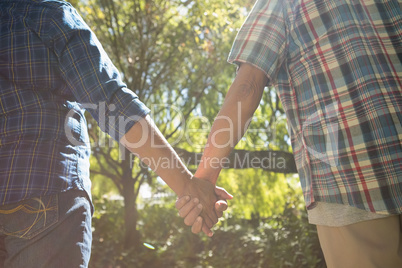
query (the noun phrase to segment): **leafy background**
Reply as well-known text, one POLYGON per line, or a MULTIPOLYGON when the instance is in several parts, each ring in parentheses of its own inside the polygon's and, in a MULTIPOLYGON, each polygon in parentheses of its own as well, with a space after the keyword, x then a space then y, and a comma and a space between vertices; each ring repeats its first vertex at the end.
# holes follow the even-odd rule
MULTIPOLYGON (((224 170, 217 183, 236 197, 229 203, 230 207, 216 227, 213 238, 192 234, 177 213, 174 204, 176 198, 173 193, 156 175, 100 131, 93 119, 88 117, 89 130, 92 144, 91 169, 93 200, 96 209, 93 221, 93 246, 90 267, 285 267, 325 267, 315 228, 308 224, 301 191, 297 175, 276 173, 260 169, 224 170)), ((128 85, 152 110, 151 116, 172 145, 191 153, 200 153, 205 144, 210 126, 235 75, 236 67, 225 62, 237 32, 253 5, 254 0, 81 0, 72 0, 73 4, 95 33, 128 85)), ((291 152, 283 109, 274 88, 266 88, 262 100, 248 131, 236 148, 250 151, 271 150, 281 152, 291 152)))

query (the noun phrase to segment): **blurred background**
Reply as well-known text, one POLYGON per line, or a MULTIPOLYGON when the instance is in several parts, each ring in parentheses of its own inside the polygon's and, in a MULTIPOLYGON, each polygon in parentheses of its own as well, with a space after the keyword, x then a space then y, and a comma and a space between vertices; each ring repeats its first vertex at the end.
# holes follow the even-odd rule
MULTIPOLYGON (((235 148, 244 157, 238 160, 245 164, 223 170, 217 184, 235 196, 229 203, 229 208, 215 228, 213 238, 192 234, 190 228, 185 225, 174 207, 176 196, 154 173, 100 131, 91 117, 87 117, 92 145, 91 170, 93 201, 96 209, 93 221, 93 246, 90 267, 103 268, 116 267, 208 267, 252 268, 257 267, 325 267, 316 232, 315 226, 308 224, 301 190, 294 166, 284 112, 273 88, 265 88, 265 94, 246 135, 235 148), (246 165, 251 161, 250 154, 256 163, 260 160, 260 165, 246 165)), ((195 171, 197 162, 206 142, 209 130, 236 72, 236 67, 226 62, 234 38, 253 5, 255 0, 70 0, 93 30, 114 64, 122 74, 126 83, 152 111, 151 116, 169 141, 180 154, 190 170, 195 171)))

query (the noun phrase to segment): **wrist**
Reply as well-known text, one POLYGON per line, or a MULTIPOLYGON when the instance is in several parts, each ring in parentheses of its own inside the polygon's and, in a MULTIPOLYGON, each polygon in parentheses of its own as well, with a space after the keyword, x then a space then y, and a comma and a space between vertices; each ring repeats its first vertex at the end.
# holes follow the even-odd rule
POLYGON ((193 176, 199 179, 208 181, 215 185, 220 172, 220 170, 212 170, 209 172, 205 172, 197 170, 193 176))
POLYGON ((191 183, 193 178, 193 175, 191 173, 187 173, 183 178, 180 189, 177 189, 175 192, 179 198, 185 195, 186 191, 191 183))

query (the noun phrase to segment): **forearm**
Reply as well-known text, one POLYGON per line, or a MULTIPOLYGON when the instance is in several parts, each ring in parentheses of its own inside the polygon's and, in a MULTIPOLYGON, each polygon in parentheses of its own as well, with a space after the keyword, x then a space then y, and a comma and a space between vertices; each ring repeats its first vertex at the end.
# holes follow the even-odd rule
POLYGON ((223 159, 227 157, 238 142, 243 136, 247 129, 251 119, 260 102, 264 88, 267 82, 265 74, 260 70, 250 65, 242 64, 226 96, 222 107, 212 126, 204 152, 199 166, 195 174, 196 177, 208 180, 215 184, 222 167, 223 159))
POLYGON ((166 182, 169 187, 179 196, 181 196, 188 182, 192 176, 191 172, 184 165, 177 154, 155 125, 150 117, 146 116, 135 124, 122 138, 120 141, 125 147, 138 157, 166 182))

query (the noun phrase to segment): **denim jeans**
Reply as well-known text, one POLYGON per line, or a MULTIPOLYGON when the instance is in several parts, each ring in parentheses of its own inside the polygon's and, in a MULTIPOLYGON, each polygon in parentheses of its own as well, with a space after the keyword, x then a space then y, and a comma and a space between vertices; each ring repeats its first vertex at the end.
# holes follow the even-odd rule
POLYGON ((33 267, 66 268, 87 267, 90 256, 92 239, 91 224, 92 215, 90 202, 83 191, 72 190, 55 195, 39 197, 0 207, 0 267, 16 267, 20 268, 33 267))

